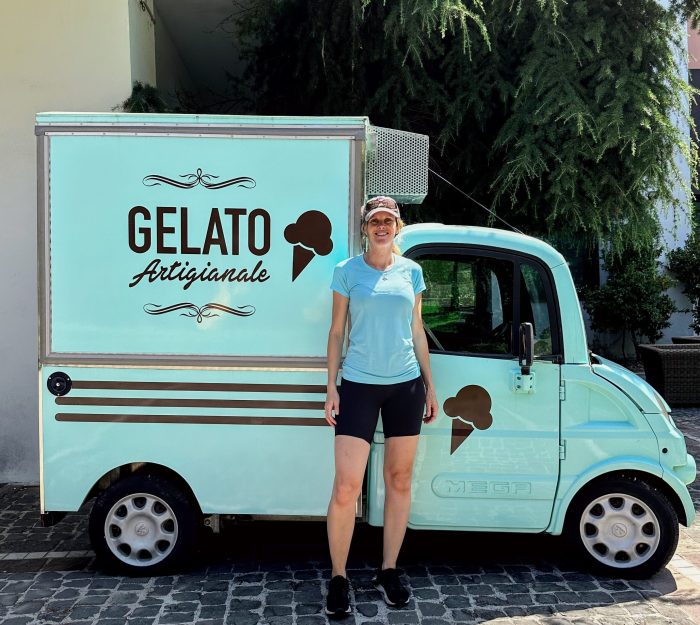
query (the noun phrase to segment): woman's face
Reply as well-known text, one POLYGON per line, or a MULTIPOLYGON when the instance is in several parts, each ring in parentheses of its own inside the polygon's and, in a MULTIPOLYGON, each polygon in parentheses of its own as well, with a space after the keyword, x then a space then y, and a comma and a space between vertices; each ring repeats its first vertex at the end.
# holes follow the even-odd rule
POLYGON ((397 233, 398 228, 396 218, 392 213, 381 211, 373 215, 365 224, 365 229, 370 248, 382 249, 391 248, 397 233))

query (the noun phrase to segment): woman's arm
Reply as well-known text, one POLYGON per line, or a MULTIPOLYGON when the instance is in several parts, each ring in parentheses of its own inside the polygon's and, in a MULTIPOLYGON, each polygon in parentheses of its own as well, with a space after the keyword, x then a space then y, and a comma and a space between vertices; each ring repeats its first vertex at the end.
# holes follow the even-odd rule
POLYGON ((337 389, 337 377, 339 369, 346 324, 349 299, 333 290, 333 297, 332 316, 327 345, 327 367, 328 371, 327 394, 325 405, 325 420, 332 426, 336 425, 335 415, 339 414, 339 395, 337 389))
POLYGON ((438 412, 438 404, 434 389, 430 367, 428 342, 423 325, 422 318, 422 294, 419 293, 416 297, 413 311, 412 322, 412 335, 416 357, 418 361, 426 390, 426 408, 424 420, 426 424, 433 422, 437 418, 438 412))

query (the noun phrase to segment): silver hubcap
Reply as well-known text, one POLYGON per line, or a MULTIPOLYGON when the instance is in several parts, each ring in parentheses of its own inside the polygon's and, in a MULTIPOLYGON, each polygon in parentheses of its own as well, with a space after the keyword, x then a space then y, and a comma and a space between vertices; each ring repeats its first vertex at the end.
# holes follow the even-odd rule
POLYGON ((164 560, 172 551, 176 543, 178 534, 177 520, 170 506, 159 497, 146 493, 135 493, 122 498, 113 505, 106 518, 104 528, 107 544, 112 553, 122 562, 137 567, 151 566, 164 560))
POLYGON ((660 526, 657 518, 649 506, 639 499, 630 495, 621 493, 614 493, 597 498, 588 505, 584 511, 580 523, 580 534, 583 545, 596 560, 610 567, 619 569, 637 566, 647 561, 657 550, 660 539, 660 526))

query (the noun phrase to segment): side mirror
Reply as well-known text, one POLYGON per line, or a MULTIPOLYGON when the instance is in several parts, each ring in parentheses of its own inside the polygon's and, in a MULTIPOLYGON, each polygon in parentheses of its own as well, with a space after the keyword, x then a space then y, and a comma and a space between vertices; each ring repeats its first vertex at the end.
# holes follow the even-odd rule
POLYGON ((534 349, 534 331, 532 323, 526 322, 520 323, 519 332, 519 363, 522 375, 529 375, 533 361, 534 349))

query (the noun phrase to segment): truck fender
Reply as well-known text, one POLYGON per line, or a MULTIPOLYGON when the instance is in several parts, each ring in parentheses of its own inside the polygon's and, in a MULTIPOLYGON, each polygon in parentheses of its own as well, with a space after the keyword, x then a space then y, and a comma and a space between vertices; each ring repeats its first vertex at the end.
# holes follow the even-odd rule
POLYGON ((645 474, 651 477, 656 483, 661 482, 666 485, 669 496, 675 499, 674 503, 679 504, 684 512, 686 524, 694 519, 695 515, 694 507, 687 489, 680 479, 668 471, 664 471, 662 466, 642 457, 623 456, 611 458, 591 466, 586 472, 575 477, 568 486, 560 480, 551 522, 545 532, 556 536, 562 533, 567 512, 571 503, 576 495, 588 484, 595 479, 608 474, 630 473, 645 474))
POLYGON ((197 511, 201 513, 201 509, 197 498, 191 487, 185 478, 172 468, 161 464, 150 462, 131 462, 114 468, 108 471, 100 478, 95 482, 83 501, 83 503, 105 490, 115 483, 129 475, 137 473, 149 473, 156 474, 166 479, 181 490, 196 507, 197 511))

